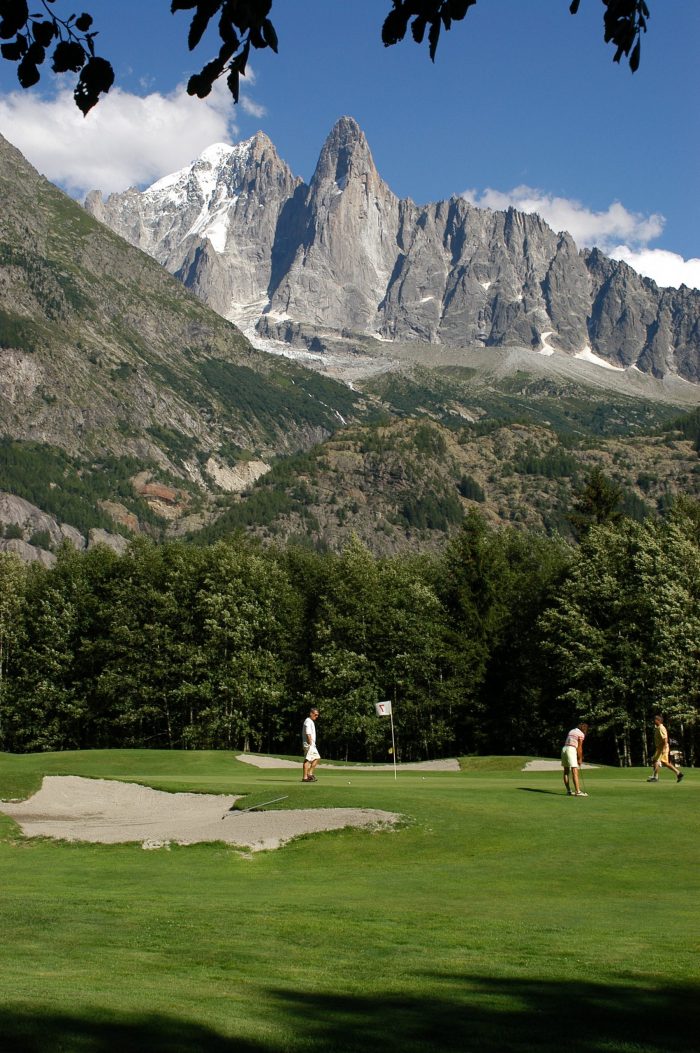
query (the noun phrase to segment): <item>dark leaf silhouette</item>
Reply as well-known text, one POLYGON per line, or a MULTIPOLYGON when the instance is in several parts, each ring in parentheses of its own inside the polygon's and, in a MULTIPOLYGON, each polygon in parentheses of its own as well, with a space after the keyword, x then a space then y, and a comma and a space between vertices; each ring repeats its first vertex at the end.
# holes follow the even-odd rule
POLYGON ((267 46, 263 37, 262 30, 260 26, 255 25, 250 27, 248 39, 252 46, 258 49, 262 49, 267 46))
POLYGON ((237 69, 232 69, 227 79, 227 86, 233 98, 234 102, 238 103, 239 93, 239 73, 237 69))
POLYGON ((52 21, 34 21, 32 24, 32 32, 35 41, 44 47, 48 47, 52 40, 56 34, 56 30, 52 21))
POLYGON ((398 6, 389 12, 383 24, 382 31, 382 41, 386 47, 392 46, 404 39, 407 30, 410 14, 403 6, 398 6))
POLYGON ((630 69, 634 72, 638 69, 640 58, 640 41, 638 40, 634 47, 630 56, 629 61, 630 69))
POLYGON ((219 6, 218 0, 205 0, 197 5, 197 9, 191 23, 188 35, 188 47, 191 51, 198 45, 212 18, 219 6))
POLYGON ((647 30, 647 19, 651 16, 645 0, 603 0, 606 8, 604 16, 604 40, 617 46, 612 60, 619 63, 623 55, 628 57, 631 71, 635 72, 639 68, 641 44, 641 33, 647 30))
POLYGON ((74 97, 76 104, 85 116, 98 101, 100 94, 108 92, 114 81, 114 74, 112 66, 107 60, 97 57, 91 57, 82 69, 78 82, 74 91, 74 97))
POLYGON ((40 75, 36 65, 25 55, 19 64, 17 71, 18 79, 21 87, 28 88, 37 83, 40 79, 40 75))
POLYGON ((18 61, 26 53, 28 46, 27 40, 25 36, 20 34, 13 42, 0 45, 0 52, 3 58, 12 61, 18 61))
POLYGON ((26 0, 12 0, 3 4, 1 9, 2 17, 0 21, 0 38, 5 39, 9 39, 13 37, 25 27, 29 17, 29 12, 26 0))
POLYGON ((82 46, 75 42, 61 41, 54 50, 52 68, 55 73, 63 73, 68 71, 79 72, 82 68, 86 59, 86 55, 82 46))
POLYGON ((218 58, 222 65, 222 68, 232 57, 238 49, 239 45, 238 39, 236 37, 235 41, 225 42, 220 49, 218 58))
POLYGON ((432 61, 434 61, 440 34, 441 26, 440 21, 433 21, 430 27, 429 34, 429 54, 432 61))
POLYGON ((205 78, 200 74, 193 74, 189 79, 187 86, 187 93, 192 96, 196 96, 199 98, 204 98, 211 92, 211 83, 207 82, 205 78))
POLYGON ((426 19, 423 17, 418 17, 411 23, 411 31, 414 41, 420 44, 423 40, 426 26, 426 19))
POLYGON ((210 94, 214 82, 222 73, 224 67, 224 63, 221 59, 216 59, 206 65, 200 73, 191 77, 187 87, 188 94, 203 98, 210 94))
POLYGON ((224 44, 230 44, 237 48, 240 42, 234 25, 230 17, 223 12, 219 22, 219 35, 224 44))
POLYGON ((271 48, 276 54, 278 51, 278 39, 277 34, 270 20, 267 17, 262 24, 262 30, 263 38, 267 46, 271 48))
MULTIPOLYGON (((404 40, 409 20, 414 41, 419 44, 423 43, 426 25, 430 27, 428 33, 429 57, 434 61, 441 28, 452 29, 452 23, 463 20, 477 0, 392 0, 392 10, 388 13, 382 28, 382 40, 385 46, 391 46, 404 40)), ((603 0, 606 9, 604 15, 604 41, 615 45, 616 49, 613 60, 618 63, 622 56, 628 56, 630 68, 633 72, 638 68, 640 57, 640 34, 646 31, 646 21, 649 17, 649 9, 645 0, 603 0)), ((570 0, 569 11, 574 15, 578 12, 581 0, 570 0)))
MULTIPOLYGON (((93 16, 87 12, 63 17, 54 13, 55 0, 43 0, 44 11, 31 14, 27 0, 0 0, 0 41, 0 57, 18 63, 17 72, 20 85, 27 89, 38 82, 46 50, 54 43, 52 71, 59 74, 70 71, 81 74, 74 92, 75 103, 86 114, 113 82, 114 74, 110 62, 94 54, 93 16)), ((278 36, 270 17, 274 0, 171 0, 169 12, 193 11, 187 34, 188 47, 193 50, 199 45, 215 17, 221 45, 217 56, 189 78, 188 93, 204 99, 210 93, 215 80, 224 74, 234 102, 239 98, 240 78, 245 72, 250 48, 279 50, 278 36)), ((455 22, 462 21, 476 0, 391 0, 391 6, 381 27, 381 39, 386 48, 405 40, 409 23, 414 42, 422 47, 427 29, 429 58, 434 61, 442 27, 449 32, 455 22)), ((613 61, 619 63, 624 55, 633 73, 640 67, 641 33, 646 32, 650 11, 646 0, 604 0, 604 40, 615 47, 613 61)), ((579 12, 581 0, 570 0, 569 11, 573 16, 579 12)))

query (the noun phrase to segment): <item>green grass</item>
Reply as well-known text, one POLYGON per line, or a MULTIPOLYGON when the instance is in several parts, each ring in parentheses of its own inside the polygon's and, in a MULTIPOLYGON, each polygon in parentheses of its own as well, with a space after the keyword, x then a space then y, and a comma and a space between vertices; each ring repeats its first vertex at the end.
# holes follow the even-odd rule
POLYGON ((0 819, 1 931, 5 934, 0 951, 0 1031, 7 1050, 106 1052, 114 1050, 243 1053, 310 1050, 403 1053, 482 1051, 561 1051, 657 1053, 698 1049, 698 812, 700 780, 693 771, 679 787, 670 776, 649 787, 641 770, 586 770, 587 801, 565 798, 559 773, 521 772, 516 758, 465 758, 459 773, 383 772, 321 769, 314 787, 303 786, 292 769, 255 769, 222 752, 107 751, 0 757, 0 797, 33 793, 43 773, 125 778, 165 789, 247 794, 252 803, 287 794, 283 807, 373 806, 403 813, 408 821, 395 832, 341 831, 302 838, 279 850, 250 855, 220 844, 143 851, 139 845, 97 846, 22 839, 10 819, 0 819))

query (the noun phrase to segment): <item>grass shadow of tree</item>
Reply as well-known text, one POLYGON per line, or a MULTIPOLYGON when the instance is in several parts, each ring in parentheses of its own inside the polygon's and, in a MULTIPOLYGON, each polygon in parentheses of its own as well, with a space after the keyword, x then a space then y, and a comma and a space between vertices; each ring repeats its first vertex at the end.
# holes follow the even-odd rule
POLYGON ((324 1053, 437 1053, 559 1053, 563 1047, 576 1053, 696 1053, 700 1023, 698 984, 667 985, 544 980, 424 974, 433 995, 381 993, 393 983, 391 977, 376 976, 376 995, 357 995, 271 989, 259 1012, 269 1016, 283 1044, 225 1036, 207 1026, 163 1016, 138 1017, 105 1013, 63 1014, 28 1010, 0 1010, 0 1031, 3 1053, 269 1053, 300 1050, 324 1053))
POLYGON ((54 1013, 43 1011, 1 1009, 0 1014, 0 1049, 5 1053, 106 1053, 209 1053, 260 1053, 262 1047, 247 1042, 230 1039, 205 1026, 158 1015, 143 1017, 96 1012, 92 1015, 84 1014, 54 1013))
MULTIPOLYGON (((557 981, 465 976, 431 976, 431 987, 438 983, 440 992, 434 998, 377 994, 375 998, 276 992, 287 1013, 306 1034, 305 1049, 336 1050, 348 1053, 381 1049, 383 1053, 528 1053, 559 1053, 563 1048, 576 1053, 595 1053, 621 1051, 640 1053, 697 1053, 700 1018, 697 985, 616 985, 570 980, 557 981)), ((392 986, 391 976, 377 977, 377 987, 392 986)))

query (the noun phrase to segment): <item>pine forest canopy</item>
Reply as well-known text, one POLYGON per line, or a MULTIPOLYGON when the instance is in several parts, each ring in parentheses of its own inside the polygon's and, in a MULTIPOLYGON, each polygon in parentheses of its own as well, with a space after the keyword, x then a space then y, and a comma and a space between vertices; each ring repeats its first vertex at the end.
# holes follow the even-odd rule
MULTIPOLYGON (((95 53, 95 39, 99 32, 93 28, 93 17, 87 12, 62 17, 55 0, 38 0, 32 7, 44 9, 31 12, 27 0, 0 0, 0 52, 3 58, 16 63, 19 85, 26 90, 40 81, 40 68, 50 54, 52 72, 59 74, 69 72, 80 74, 73 93, 76 104, 85 116, 114 83, 115 75, 111 62, 95 53)), ((193 11, 186 41, 190 50, 195 49, 212 21, 218 18, 218 31, 221 42, 219 53, 188 79, 188 94, 203 98, 209 94, 215 81, 223 74, 234 102, 238 102, 240 77, 245 74, 251 48, 278 50, 278 37, 270 17, 274 0, 171 0, 170 11, 193 11)), ((434 60, 441 32, 464 18, 476 0, 391 0, 391 8, 384 21, 380 35, 385 46, 395 45, 404 39, 410 26, 412 39, 419 45, 427 38, 429 56, 434 60)), ((639 67, 642 32, 646 32, 650 12, 646 0, 602 0, 604 7, 604 39, 615 46, 614 62, 618 62, 625 55, 633 72, 639 67)), ((571 0, 569 11, 576 15, 581 0, 571 0)))

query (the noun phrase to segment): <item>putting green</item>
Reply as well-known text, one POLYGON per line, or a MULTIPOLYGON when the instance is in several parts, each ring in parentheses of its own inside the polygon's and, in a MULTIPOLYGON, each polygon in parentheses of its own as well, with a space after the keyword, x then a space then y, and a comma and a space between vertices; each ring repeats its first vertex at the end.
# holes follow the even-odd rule
POLYGON ((309 807, 309 793, 318 808, 375 808, 406 815, 409 821, 391 832, 343 830, 300 838, 275 852, 246 855, 224 844, 202 844, 145 852, 137 845, 87 845, 23 839, 11 819, 0 819, 1 921, 6 938, 0 949, 0 1031, 11 1050, 160 1050, 265 1053, 282 1050, 499 1051, 644 1051, 697 1050, 698 923, 699 919, 697 823, 700 777, 691 771, 679 787, 671 778, 649 787, 641 770, 600 769, 585 773, 589 799, 565 798, 559 773, 514 771, 510 759, 445 773, 328 771, 312 787, 299 784, 297 771, 253 769, 225 753, 107 751, 0 758, 0 796, 30 796, 46 773, 123 779, 165 790, 241 795, 251 803, 286 794, 278 808, 309 807))

